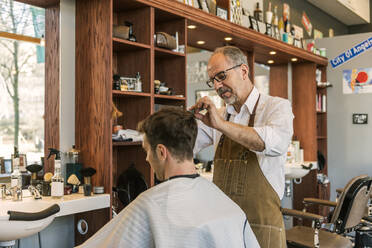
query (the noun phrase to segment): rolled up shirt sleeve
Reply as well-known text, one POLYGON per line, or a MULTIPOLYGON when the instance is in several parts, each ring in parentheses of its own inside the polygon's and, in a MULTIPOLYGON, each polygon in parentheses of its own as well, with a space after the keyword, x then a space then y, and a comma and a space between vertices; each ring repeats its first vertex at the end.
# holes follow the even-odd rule
POLYGON ((289 144, 291 140, 293 133, 293 120, 294 116, 292 112, 291 103, 287 100, 282 100, 279 102, 273 102, 271 107, 269 107, 270 111, 267 116, 264 125, 259 125, 254 127, 255 130, 260 137, 265 143, 265 149, 261 152, 255 152, 258 154, 262 154, 273 157, 282 155, 287 152, 289 144))

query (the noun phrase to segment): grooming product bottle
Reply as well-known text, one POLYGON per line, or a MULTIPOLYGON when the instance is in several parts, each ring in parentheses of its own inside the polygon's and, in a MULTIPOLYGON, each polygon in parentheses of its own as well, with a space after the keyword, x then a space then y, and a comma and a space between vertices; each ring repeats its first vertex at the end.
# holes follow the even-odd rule
POLYGON ((139 72, 137 72, 136 76, 136 80, 135 91, 140 92, 142 92, 142 86, 141 77, 139 72))
POLYGON ((61 162, 60 151, 57 150, 53 148, 49 148, 50 152, 48 158, 49 159, 51 155, 55 154, 55 166, 54 164, 55 169, 54 174, 51 180, 51 196, 54 198, 59 198, 63 197, 64 193, 64 181, 61 172, 61 162))
POLYGON ((276 7, 275 5, 274 10, 273 25, 278 26, 278 22, 279 22, 278 18, 277 9, 277 5, 276 7))
POLYGON ((13 171, 11 175, 11 186, 12 188, 15 187, 21 188, 22 186, 22 176, 20 171, 19 170, 19 155, 17 147, 14 147, 13 165, 13 171))
POLYGON ((257 2, 256 7, 256 9, 254 11, 254 16, 257 21, 263 21, 263 14, 261 8, 260 10, 259 2, 257 2))
POLYGON ((272 24, 270 23, 272 23, 273 13, 271 10, 271 2, 269 2, 268 9, 265 14, 266 14, 266 23, 272 24))

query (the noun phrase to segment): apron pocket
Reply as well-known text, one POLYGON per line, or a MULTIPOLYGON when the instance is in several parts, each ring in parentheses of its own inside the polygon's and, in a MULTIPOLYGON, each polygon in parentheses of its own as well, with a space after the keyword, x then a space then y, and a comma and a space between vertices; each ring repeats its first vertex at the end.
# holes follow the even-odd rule
POLYGON ((250 224, 251 227, 259 243, 261 248, 285 248, 286 246, 285 233, 285 229, 274 226, 266 225, 254 224, 250 224))
POLYGON ((248 165, 244 161, 240 160, 230 160, 216 159, 215 161, 213 177, 213 182, 226 194, 231 197, 244 196, 247 181, 248 165))

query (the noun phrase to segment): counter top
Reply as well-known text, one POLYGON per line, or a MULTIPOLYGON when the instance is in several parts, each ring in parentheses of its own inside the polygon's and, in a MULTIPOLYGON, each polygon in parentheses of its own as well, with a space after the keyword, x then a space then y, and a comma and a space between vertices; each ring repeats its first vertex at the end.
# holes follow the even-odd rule
MULTIPOLYGON (((310 164, 312 164, 310 169, 308 170, 313 170, 318 168, 317 163, 317 161, 305 161, 301 163, 286 163, 284 167, 284 169, 285 175, 290 174, 292 168, 296 168, 301 169, 303 165, 307 167, 310 167, 310 164)), ((213 172, 204 172, 200 173, 201 176, 211 181, 213 180, 213 172)))
POLYGON ((66 195, 59 199, 48 197, 43 196, 41 200, 36 200, 32 197, 24 197, 22 201, 15 202, 10 199, 4 200, 0 200, 0 220, 9 218, 7 211, 9 210, 27 212, 37 212, 50 206, 54 204, 59 204, 60 210, 56 215, 56 217, 64 216, 94 210, 110 207, 110 194, 98 194, 87 197, 82 194, 76 194, 66 195), (38 207, 34 207, 37 205, 38 207))

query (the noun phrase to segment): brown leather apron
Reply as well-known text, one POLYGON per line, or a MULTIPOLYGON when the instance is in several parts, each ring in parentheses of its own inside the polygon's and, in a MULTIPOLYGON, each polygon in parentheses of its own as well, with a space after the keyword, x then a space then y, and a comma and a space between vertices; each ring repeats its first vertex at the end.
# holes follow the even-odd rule
MULTIPOLYGON (((283 219, 280 209, 280 200, 277 194, 265 177, 259 165, 256 154, 243 146, 222 134, 216 152, 214 162, 213 182, 236 203, 242 208, 246 215, 250 225, 259 243, 262 248, 269 248, 273 247, 277 248, 286 247, 285 231, 283 219)), ((250 117, 248 126, 253 128, 256 109, 259 101, 259 97, 253 111, 250 117)), ((227 118, 229 121, 230 114, 227 118)))

